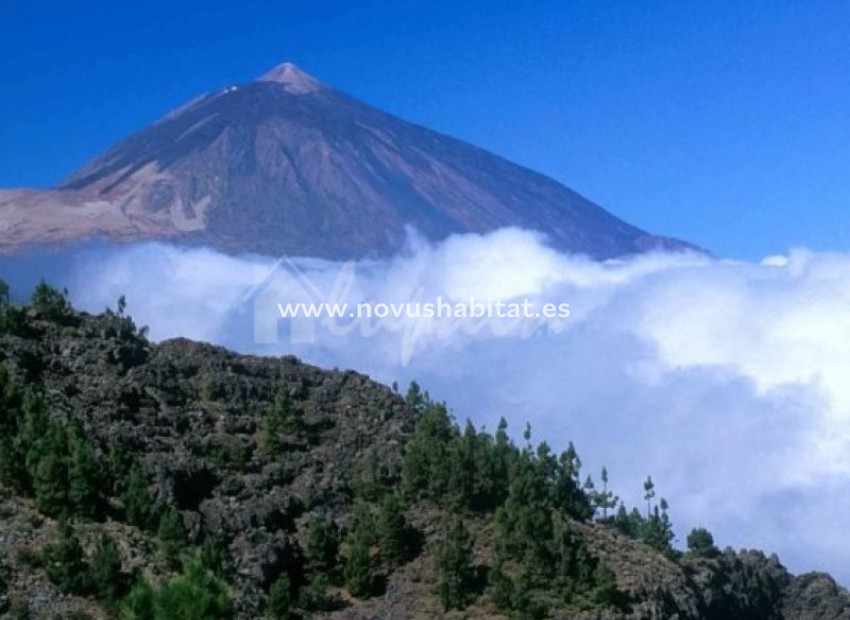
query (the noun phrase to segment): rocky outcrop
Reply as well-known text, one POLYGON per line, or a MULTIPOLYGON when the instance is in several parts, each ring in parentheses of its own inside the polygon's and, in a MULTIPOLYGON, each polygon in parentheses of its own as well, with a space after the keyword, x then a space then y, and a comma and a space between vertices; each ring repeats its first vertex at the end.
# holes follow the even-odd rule
MULTIPOLYGON (((237 355, 221 348, 181 339, 151 344, 124 318, 109 312, 95 317, 66 310, 49 319, 41 311, 29 308, 15 330, 0 331, 0 365, 21 385, 35 386, 45 396, 52 418, 80 425, 104 462, 140 465, 154 501, 177 509, 191 547, 215 535, 224 546, 222 565, 240 618, 263 618, 270 583, 300 560, 309 519, 319 516, 346 528, 351 524, 354 501, 366 474, 390 482, 396 479, 418 416, 394 391, 354 372, 320 370, 291 357, 265 358, 237 355), (263 445, 263 426, 272 400, 284 393, 301 424, 273 452, 263 445)), ((591 556, 609 571, 624 602, 618 607, 582 607, 553 613, 556 618, 835 620, 850 618, 850 595, 825 574, 790 575, 777 558, 759 552, 726 550, 707 557, 659 553, 603 524, 574 522, 570 527, 582 538, 591 556)), ((57 521, 37 510, 33 499, 6 486, 0 494, 0 612, 12 617, 109 617, 110 611, 90 598, 62 594, 46 577, 43 550, 57 538, 57 521)), ((368 600, 356 600, 338 585, 330 589, 335 605, 314 617, 335 618, 419 618, 444 616, 434 594, 433 549, 440 510, 424 501, 406 507, 407 520, 423 538, 418 554, 387 575, 383 593, 368 600)), ((110 504, 99 518, 78 519, 76 527, 83 549, 91 549, 102 532, 117 542, 124 573, 145 575, 156 583, 175 571, 162 555, 153 529, 124 522, 118 497, 103 488, 110 504)), ((493 556, 493 524, 485 514, 465 516, 475 537, 475 556, 483 563, 493 556)), ((463 612, 470 618, 502 618, 484 593, 463 612)))

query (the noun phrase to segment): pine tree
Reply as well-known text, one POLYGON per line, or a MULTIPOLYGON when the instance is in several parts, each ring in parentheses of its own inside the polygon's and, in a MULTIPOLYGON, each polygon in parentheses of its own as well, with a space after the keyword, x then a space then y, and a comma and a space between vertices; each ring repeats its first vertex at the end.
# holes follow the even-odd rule
POLYGON ((555 480, 555 505, 563 510, 576 519, 584 521, 592 517, 592 509, 589 498, 581 489, 580 480, 582 462, 572 442, 569 442, 567 450, 562 453, 558 459, 557 467, 550 466, 555 480))
POLYGON ((131 452, 125 444, 118 438, 113 436, 109 439, 106 450, 105 463, 103 464, 105 476, 109 484, 108 490, 111 494, 120 495, 127 489, 128 483, 128 472, 133 475, 134 464, 131 456, 131 452))
POLYGON ((214 534, 208 534, 204 539, 201 547, 200 558, 203 566, 218 576, 223 576, 225 564, 227 560, 228 552, 227 546, 224 540, 220 535, 214 534))
POLYGON ((507 610, 512 609, 516 594, 513 580, 504 572, 504 561, 501 557, 497 557, 496 561, 489 572, 488 579, 489 594, 498 609, 507 610))
POLYGON ((179 559, 182 552, 187 544, 187 536, 182 519, 178 511, 172 506, 168 506, 161 515, 157 532, 157 536, 160 552, 165 560, 175 565, 179 559))
POLYGON ((26 328, 27 319, 24 308, 11 303, 10 289, 5 281, 0 280, 0 333, 23 334, 26 328))
POLYGON ((281 386, 276 392, 265 418, 263 433, 263 444, 267 453, 275 454, 281 451, 284 445, 283 435, 296 435, 303 430, 303 420, 300 410, 292 406, 287 389, 281 386))
POLYGON ((608 488, 609 479, 607 469, 603 466, 600 478, 602 482, 602 486, 601 490, 596 488, 590 475, 588 476, 584 485, 583 490, 590 501, 593 515, 603 522, 609 522, 609 517, 608 512, 617 506, 620 500, 608 488))
POLYGON ((699 527, 693 529, 688 535, 686 541, 688 550, 693 556, 710 558, 718 555, 719 551, 715 545, 713 537, 711 533, 705 528, 699 527))
POLYGON ((352 478, 351 486, 354 494, 357 498, 371 502, 378 502, 396 482, 394 473, 388 472, 385 464, 376 449, 370 449, 362 459, 359 468, 352 478))
POLYGON ((517 451, 509 437, 507 431, 508 427, 507 422, 503 416, 499 422, 495 436, 493 452, 494 468, 493 476, 498 485, 497 496, 494 500, 494 506, 501 505, 506 497, 510 481, 511 474, 516 459, 517 451))
POLYGON ((603 488, 598 498, 598 505, 602 508, 603 514, 603 519, 607 521, 608 517, 608 511, 614 509, 619 502, 619 498, 610 491, 608 487, 609 480, 607 468, 603 467, 601 471, 601 479, 603 483, 603 488))
POLYGON ((411 498, 427 497, 439 502, 445 499, 449 483, 450 465, 448 457, 449 445, 459 433, 444 403, 430 404, 423 411, 416 426, 413 437, 406 447, 405 457, 402 466, 402 486, 405 496, 411 498))
POLYGON ((50 320, 58 320, 64 318, 70 309, 67 290, 60 291, 50 286, 42 279, 34 290, 31 299, 31 305, 37 312, 50 320))
POLYGON ((235 616, 227 585, 204 568, 197 557, 192 557, 186 563, 181 574, 165 583, 160 590, 154 593, 154 620, 184 619, 189 620, 230 620, 235 616))
POLYGON ((133 586, 128 594, 121 602, 121 616, 122 620, 154 620, 154 591, 149 582, 145 578, 140 578, 133 586))
POLYGON ((282 427, 280 419, 270 411, 265 418, 262 439, 262 446, 266 453, 273 455, 280 453, 282 448, 282 427))
POLYGON ((647 511, 646 516, 648 520, 651 516, 651 502, 655 495, 654 484, 651 477, 652 476, 648 476, 643 486, 644 490, 644 499, 647 505, 647 511))
POLYGON ((169 580, 160 589, 155 589, 144 579, 138 580, 129 593, 122 601, 121 610, 123 620, 232 620, 234 612, 227 584, 205 569, 197 557, 191 557, 186 562, 180 575, 169 580))
POLYGON ((472 539, 462 520, 455 518, 443 523, 443 531, 435 555, 435 567, 437 578, 437 594, 445 610, 449 610, 453 608, 462 609, 467 605, 470 597, 470 586, 473 568, 472 563, 472 539))
POLYGON ((117 547, 113 540, 106 535, 102 534, 90 559, 88 573, 92 592, 98 597, 107 601, 113 601, 117 600, 123 588, 121 576, 121 558, 117 547))
POLYGON ((381 555, 387 566, 393 568, 402 564, 408 557, 411 544, 409 527, 405 518, 401 502, 395 494, 390 494, 385 496, 381 504, 377 521, 377 531, 381 555))
POLYGON ((21 491, 26 491, 27 475, 20 443, 19 432, 23 422, 22 402, 23 396, 16 382, 11 376, 5 365, 0 365, 0 483, 21 491))
POLYGON ((643 542, 659 551, 666 553, 672 552, 672 548, 671 544, 674 538, 672 526, 668 514, 668 505, 665 499, 661 498, 660 505, 654 507, 653 512, 649 518, 643 523, 643 542))
POLYGON ((32 444, 26 455, 27 467, 31 475, 36 505, 41 512, 50 516, 57 517, 67 512, 70 506, 69 497, 68 463, 69 459, 67 435, 63 427, 51 422, 47 422, 41 437, 32 444))
POLYGON ((59 522, 58 533, 58 540, 45 550, 46 572, 48 577, 64 594, 85 594, 89 587, 88 576, 88 568, 85 563, 83 551, 72 525, 64 519, 59 522))
POLYGON ((21 406, 21 417, 17 435, 15 439, 16 453, 19 458, 23 457, 23 465, 20 469, 22 475, 16 486, 26 492, 35 493, 34 486, 35 473, 42 456, 50 446, 45 446, 47 431, 53 426, 43 400, 38 394, 31 389, 27 389, 24 394, 21 406))
POLYGON ((535 595, 534 588, 535 586, 534 571, 527 566, 522 566, 515 581, 515 598, 512 606, 516 616, 525 619, 539 619, 547 617, 547 608, 535 595))
POLYGON ((151 528, 154 511, 154 503, 149 491, 147 479, 140 465, 136 463, 131 468, 127 483, 127 487, 121 497, 124 509, 126 520, 131 524, 141 528, 151 528))
POLYGON ((592 587, 589 598, 595 605, 602 606, 613 607, 619 609, 623 609, 628 605, 629 597, 617 588, 615 574, 600 563, 594 568, 592 587))
POLYGON ((446 468, 448 474, 445 504, 455 509, 467 507, 473 507, 476 503, 475 491, 477 475, 475 457, 477 438, 477 433, 470 420, 467 420, 463 433, 458 437, 452 439, 448 446, 446 468))
MULTIPOLYGON (((496 527, 497 541, 501 549, 511 556, 520 559, 532 565, 545 565, 548 561, 546 543, 552 538, 552 522, 553 496, 557 497, 561 493, 556 492, 547 476, 546 467, 530 448, 526 446, 517 459, 515 465, 508 496, 504 504, 496 513, 496 527)), ((545 448, 539 453, 548 459, 545 448)))
POLYGON ((427 393, 422 391, 420 385, 415 381, 411 381, 405 396, 405 400, 414 412, 421 414, 425 412, 430 403, 430 399, 427 393))
POLYGON ((311 521, 306 538, 304 553, 304 568, 307 573, 314 573, 318 572, 330 575, 336 567, 339 544, 339 537, 335 525, 317 517, 311 521))
POLYGON ((306 582, 299 591, 299 606, 307 611, 322 611, 328 608, 329 604, 329 600, 327 592, 329 585, 328 577, 322 573, 316 572, 308 575, 306 582))
POLYGON ((562 586, 558 588, 569 596, 575 593, 577 583, 586 581, 592 568, 589 564, 589 557, 585 554, 581 541, 571 527, 568 520, 562 515, 556 515, 555 519, 553 540, 552 544, 554 573, 562 586))
POLYGON ((371 518, 364 509, 356 517, 355 526, 348 538, 343 573, 345 584, 349 592, 357 598, 368 598, 374 594, 375 584, 375 567, 372 555, 372 545, 375 541, 374 525, 371 518))
POLYGON ((367 598, 372 595, 374 583, 374 569, 369 547, 364 541, 356 539, 349 545, 344 568, 344 575, 346 587, 352 595, 358 598, 367 598))
POLYGON ((81 431, 77 429, 68 434, 69 453, 68 476, 68 498, 72 507, 77 514, 89 518, 93 518, 99 513, 100 507, 99 489, 101 488, 101 466, 92 448, 81 431))
POLYGON ((267 606, 267 617, 271 620, 290 620, 296 617, 295 612, 296 603, 293 588, 288 573, 282 572, 274 582, 270 588, 267 606))
POLYGON ((645 520, 637 508, 633 508, 631 512, 626 509, 625 505, 621 502, 616 513, 613 518, 613 524, 616 529, 629 538, 636 540, 641 538, 645 520))

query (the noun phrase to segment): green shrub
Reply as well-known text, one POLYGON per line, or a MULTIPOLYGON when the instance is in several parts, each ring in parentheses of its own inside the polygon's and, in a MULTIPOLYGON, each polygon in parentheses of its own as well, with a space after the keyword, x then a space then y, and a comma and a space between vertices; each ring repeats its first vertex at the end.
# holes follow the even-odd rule
POLYGON ((321 573, 314 573, 308 576, 307 581, 301 588, 299 592, 299 606, 303 609, 309 611, 322 611, 328 608, 330 601, 327 592, 329 586, 329 582, 326 576, 321 573))
POLYGON ((294 592, 291 581, 288 575, 284 571, 275 581, 270 588, 267 606, 267 617, 271 620, 289 620, 295 617, 295 610, 296 602, 294 592))
POLYGON ((205 538, 202 544, 200 554, 202 564, 215 575, 222 576, 224 572, 224 568, 227 561, 228 553, 227 545, 224 539, 220 536, 216 534, 208 534, 205 538))
POLYGON ((68 301, 68 295, 67 290, 60 291, 52 287, 42 280, 33 291, 31 299, 31 306, 40 314, 50 320, 59 320, 66 317, 71 307, 68 301))
POLYGON ((338 533, 334 524, 318 518, 311 521, 308 531, 304 550, 305 568, 306 572, 322 572, 326 574, 332 573, 336 566, 339 543, 338 533))
POLYGON ((121 570, 121 557, 115 542, 105 534, 102 534, 89 561, 88 572, 90 587, 93 594, 99 598, 108 601, 117 600, 123 589, 121 570))
POLYGON ((81 430, 75 429, 68 434, 69 461, 68 466, 68 500, 75 513, 83 517, 92 518, 100 514, 100 491, 102 487, 101 464, 96 456, 94 449, 81 430))
POLYGON ((172 506, 168 506, 161 515, 157 532, 157 536, 160 552, 163 558, 173 564, 177 564, 183 551, 187 544, 187 534, 181 517, 178 511, 172 506))
POLYGON ((127 596, 122 600, 121 614, 122 620, 154 620, 154 604, 155 592, 147 580, 143 579, 139 579, 134 585, 127 596))
POLYGON ((461 520, 455 518, 444 522, 442 526, 442 534, 438 544, 435 556, 435 568, 437 579, 437 594, 445 610, 454 608, 463 609, 469 602, 471 593, 470 588, 472 577, 472 538, 461 520))
POLYGON ((154 593, 154 620, 227 620, 233 617, 233 609, 227 585, 202 566, 198 558, 192 558, 187 562, 181 575, 165 583, 160 590, 154 593))
POLYGON ((47 420, 40 437, 30 445, 26 458, 27 468, 31 476, 36 506, 42 512, 50 516, 57 517, 67 512, 69 507, 68 454, 68 446, 67 435, 64 428, 47 420))
POLYGON ((401 565, 408 557, 411 548, 410 529, 404 516, 401 502, 395 494, 385 495, 381 503, 377 521, 377 530, 382 559, 391 568, 401 565))
POLYGON ((154 512, 154 503, 148 488, 148 481, 140 465, 135 464, 130 471, 126 489, 121 497, 123 505, 125 518, 131 524, 143 528, 150 528, 154 512))
POLYGON ((277 390, 264 419, 263 438, 263 447, 268 454, 276 454, 281 451, 285 444, 284 438, 295 436, 302 431, 304 426, 301 411, 294 407, 291 402, 286 388, 282 387, 277 390))
POLYGON ((89 589, 88 571, 85 563, 83 551, 72 525, 64 519, 59 525, 58 540, 45 550, 45 565, 48 578, 65 594, 85 594, 89 589))
POLYGON ((145 580, 139 580, 122 602, 121 616, 125 620, 231 620, 234 615, 232 601, 226 584, 202 566, 199 558, 193 557, 188 560, 184 566, 182 573, 163 584, 161 588, 155 589, 145 580))
POLYGON ((368 598, 374 594, 375 582, 374 567, 369 544, 362 536, 356 536, 349 544, 344 567, 344 573, 345 585, 352 596, 363 599, 368 598))
POLYGON ((699 527, 693 529, 688 535, 686 541, 688 550, 693 556, 710 558, 719 555, 719 551, 714 542, 712 534, 705 528, 699 527))

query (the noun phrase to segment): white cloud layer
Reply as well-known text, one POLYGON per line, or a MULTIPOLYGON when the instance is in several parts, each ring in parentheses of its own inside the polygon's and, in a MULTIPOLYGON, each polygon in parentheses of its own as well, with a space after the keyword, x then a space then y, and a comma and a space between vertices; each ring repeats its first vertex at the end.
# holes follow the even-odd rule
POLYGON ((823 569, 850 583, 850 541, 843 533, 843 521, 850 504, 850 254, 820 254, 799 250, 755 264, 689 255, 654 254, 603 264, 556 253, 531 233, 508 229, 484 236, 459 236, 434 246, 414 239, 408 252, 396 259, 347 265, 307 259, 287 262, 270 272, 276 261, 261 257, 231 257, 204 249, 181 249, 155 244, 75 249, 72 258, 3 259, 0 274, 20 286, 41 274, 70 287, 76 305, 96 312, 126 293, 130 311, 158 340, 179 335, 221 343, 242 351, 295 354, 323 366, 352 367, 385 382, 417 380, 452 405, 456 415, 491 427, 505 414, 517 434, 529 420, 536 436, 559 448, 574 439, 591 473, 607 464, 616 487, 633 503, 648 473, 671 505, 680 540, 692 525, 707 525, 721 545, 758 547, 777 552, 793 570, 823 569), (282 326, 275 344, 254 341, 276 323, 277 302, 313 301, 330 296, 343 301, 401 302, 442 298, 570 303, 572 316, 538 323, 535 329, 472 321, 402 320, 376 330, 375 322, 355 326, 344 336, 321 326, 282 326))

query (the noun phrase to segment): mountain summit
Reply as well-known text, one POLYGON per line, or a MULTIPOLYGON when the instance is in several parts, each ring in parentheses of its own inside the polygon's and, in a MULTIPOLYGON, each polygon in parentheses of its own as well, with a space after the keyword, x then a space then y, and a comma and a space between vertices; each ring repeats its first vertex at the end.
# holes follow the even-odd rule
POLYGON ((289 62, 285 62, 275 67, 256 80, 263 82, 273 82, 284 85, 288 92, 296 94, 305 94, 315 92, 326 88, 323 84, 313 77, 304 72, 294 64, 289 62))
POLYGON ((12 251, 24 245, 54 243, 99 235, 121 240, 160 239, 211 246, 229 252, 302 255, 341 259, 388 255, 402 246, 410 226, 432 241, 463 232, 485 233, 508 225, 541 231, 557 249, 605 259, 661 247, 686 247, 680 242, 653 236, 621 220, 556 181, 466 143, 388 115, 326 85, 290 63, 282 63, 257 80, 200 96, 108 150, 50 191, 22 190, 0 191, 0 250, 12 251))

